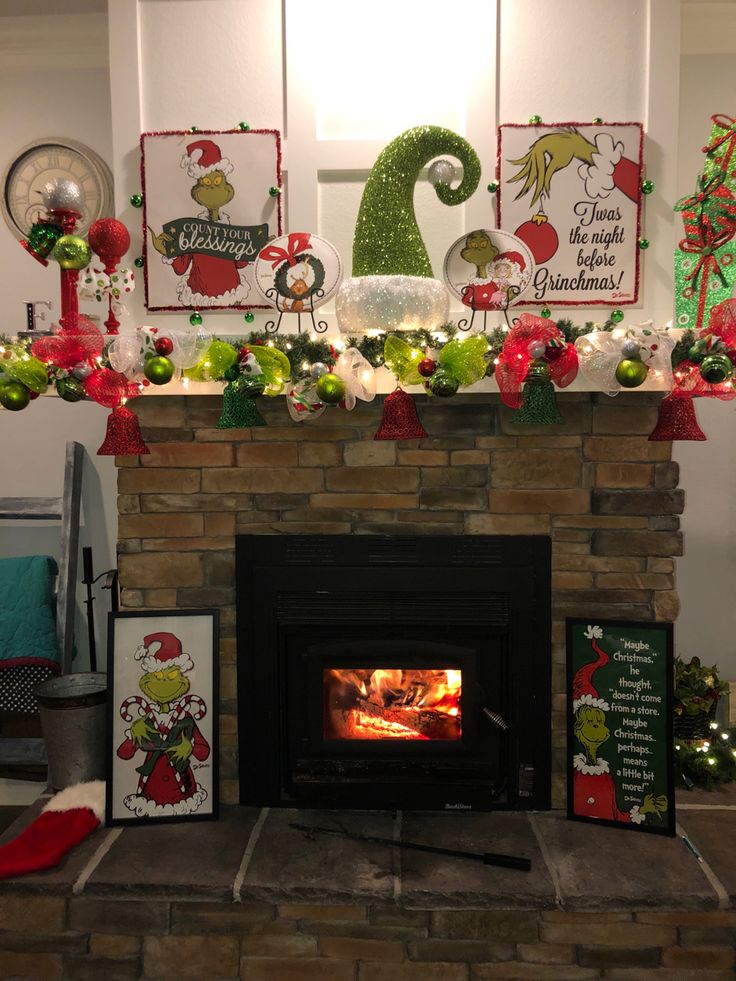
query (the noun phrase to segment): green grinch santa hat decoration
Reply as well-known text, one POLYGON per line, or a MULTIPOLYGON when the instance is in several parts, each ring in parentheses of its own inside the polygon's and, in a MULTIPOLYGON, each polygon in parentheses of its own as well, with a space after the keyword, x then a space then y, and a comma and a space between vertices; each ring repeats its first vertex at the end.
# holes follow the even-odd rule
POLYGON ((353 250, 353 276, 343 282, 336 299, 337 320, 342 332, 353 334, 371 329, 384 330, 435 328, 447 320, 449 298, 444 284, 435 278, 416 218, 413 201, 415 185, 424 166, 444 152, 456 157, 463 164, 463 178, 457 187, 450 186, 456 170, 450 160, 438 160, 430 168, 430 179, 440 200, 447 205, 461 204, 476 190, 480 177, 480 163, 476 153, 467 141, 452 131, 438 126, 424 125, 408 130, 392 141, 377 158, 364 189, 356 225, 353 250))

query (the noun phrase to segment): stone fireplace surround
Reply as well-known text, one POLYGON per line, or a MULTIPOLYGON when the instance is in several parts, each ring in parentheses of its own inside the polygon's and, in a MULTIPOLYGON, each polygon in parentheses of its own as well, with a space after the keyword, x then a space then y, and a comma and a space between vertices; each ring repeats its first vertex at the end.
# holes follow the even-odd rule
POLYGON ((685 494, 677 489, 678 465, 671 461, 671 444, 646 439, 656 423, 659 395, 570 393, 557 396, 566 425, 534 428, 513 425, 510 411, 493 395, 458 396, 448 401, 418 397, 418 407, 428 438, 410 441, 373 441, 382 413, 382 398, 349 412, 334 409, 308 424, 291 423, 281 399, 259 399, 266 428, 217 430, 221 398, 204 396, 154 396, 138 399, 135 406, 151 456, 119 458, 119 564, 122 608, 143 609, 214 606, 221 609, 220 682, 220 771, 222 803, 238 802, 234 555, 235 533, 428 535, 437 534, 548 535, 552 538, 552 806, 563 807, 566 727, 564 620, 566 616, 675 620, 678 610, 673 557, 682 553, 679 519, 685 494))

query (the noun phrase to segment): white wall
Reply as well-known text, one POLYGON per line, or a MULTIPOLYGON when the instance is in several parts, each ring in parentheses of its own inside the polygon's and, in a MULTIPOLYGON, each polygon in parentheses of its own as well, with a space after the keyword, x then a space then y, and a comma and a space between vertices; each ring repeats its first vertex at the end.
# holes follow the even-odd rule
MULTIPOLYGON (((682 605, 676 631, 677 649, 685 656, 699 655, 707 663, 716 662, 724 678, 736 679, 736 606, 732 598, 736 577, 736 403, 702 399, 696 401, 697 417, 709 441, 673 443, 673 454, 681 468, 681 484, 686 494, 686 508, 682 521, 686 553, 678 562, 678 589, 682 605)), ((682 36, 688 48, 681 58, 680 121, 678 156, 678 197, 692 192, 703 161, 702 149, 710 132, 710 116, 716 113, 736 114, 736 32, 727 25, 736 25, 735 8, 730 4, 691 5, 696 10, 707 6, 714 26, 720 23, 724 30, 694 37, 690 31, 682 36), (711 54, 701 50, 722 48, 727 41, 734 53, 711 54)), ((692 11, 684 11, 685 18, 692 16, 692 11)))

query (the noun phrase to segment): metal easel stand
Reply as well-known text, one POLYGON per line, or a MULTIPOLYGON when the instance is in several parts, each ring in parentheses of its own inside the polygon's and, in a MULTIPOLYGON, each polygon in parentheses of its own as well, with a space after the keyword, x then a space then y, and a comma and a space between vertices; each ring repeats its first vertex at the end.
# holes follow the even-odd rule
POLYGON ((297 333, 301 333, 301 323, 302 313, 309 316, 311 323, 311 329, 317 334, 322 334, 327 331, 328 325, 326 321, 315 320, 312 298, 321 299, 326 293, 323 289, 316 289, 311 292, 308 299, 310 309, 296 312, 287 309, 283 306, 284 298, 274 286, 265 292, 267 297, 274 305, 279 314, 278 321, 271 320, 266 323, 264 329, 266 333, 278 333, 280 328, 282 319, 285 313, 297 317, 297 333))
POLYGON ((512 286, 508 288, 505 305, 490 311, 487 307, 477 308, 473 300, 474 290, 474 284, 468 284, 462 290, 462 303, 473 311, 469 321, 466 317, 458 321, 457 326, 460 331, 467 332, 472 330, 476 314, 482 312, 483 317, 481 331, 485 333, 487 329, 487 316, 489 312, 502 311, 506 321, 506 325, 509 331, 518 318, 509 319, 508 308, 520 292, 520 288, 512 286))
POLYGON ((118 572, 116 568, 104 572, 95 577, 93 569, 92 547, 83 547, 82 553, 84 577, 82 581, 86 588, 86 598, 84 602, 87 610, 88 642, 91 672, 97 672, 97 659, 94 614, 93 604, 95 599, 92 588, 100 579, 105 578, 102 588, 110 590, 111 598, 111 608, 113 612, 118 612, 119 607, 118 588, 118 572))

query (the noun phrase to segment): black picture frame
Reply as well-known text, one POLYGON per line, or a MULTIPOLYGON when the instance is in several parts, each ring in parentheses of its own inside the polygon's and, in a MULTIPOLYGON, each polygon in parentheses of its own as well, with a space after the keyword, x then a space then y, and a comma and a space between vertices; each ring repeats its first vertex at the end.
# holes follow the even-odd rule
MULTIPOLYGON (((107 826, 121 826, 209 820, 216 820, 219 815, 219 611, 215 609, 187 609, 181 610, 120 611, 108 614, 107 702, 106 755, 107 762, 105 814, 107 826), (117 755, 120 735, 122 699, 125 695, 140 697, 140 688, 127 685, 124 694, 120 690, 124 671, 121 664, 123 655, 116 648, 117 625, 128 621, 141 620, 140 629, 136 635, 142 639, 153 633, 162 632, 175 633, 166 626, 175 627, 184 619, 195 617, 210 620, 209 625, 202 624, 198 633, 210 640, 210 649, 206 653, 210 660, 207 670, 209 705, 205 701, 206 711, 197 721, 207 719, 205 742, 209 745, 209 755, 191 767, 196 787, 207 789, 207 797, 202 803, 205 807, 184 813, 162 813, 142 814, 131 812, 130 816, 121 813, 116 804, 120 779, 117 771, 122 765, 117 755), (202 783, 197 783, 195 774, 206 768, 209 775, 202 783)), ((135 756, 126 761, 133 769, 142 762, 137 750, 135 756)), ((139 748, 148 760, 162 750, 146 750, 139 748)), ((189 690, 174 700, 183 701, 190 695, 189 690)), ((194 665, 201 669, 203 664, 197 660, 196 653, 194 665)), ((128 674, 132 665, 128 653, 128 674)), ((182 647, 186 652, 186 641, 182 647)))
POLYGON ((674 773, 674 693, 674 635, 673 624, 669 622, 643 621, 575 617, 566 619, 566 683, 567 707, 567 819, 603 826, 654 834, 676 836, 676 819, 674 773), (591 625, 619 630, 657 632, 662 634, 664 653, 664 663, 658 666, 661 676, 661 690, 663 694, 665 771, 664 781, 669 806, 665 816, 658 822, 646 820, 640 824, 624 819, 611 819, 590 816, 576 812, 574 779, 575 775, 574 755, 577 741, 574 731, 575 715, 573 708, 573 681, 575 670, 573 654, 574 632, 576 628, 591 625))

